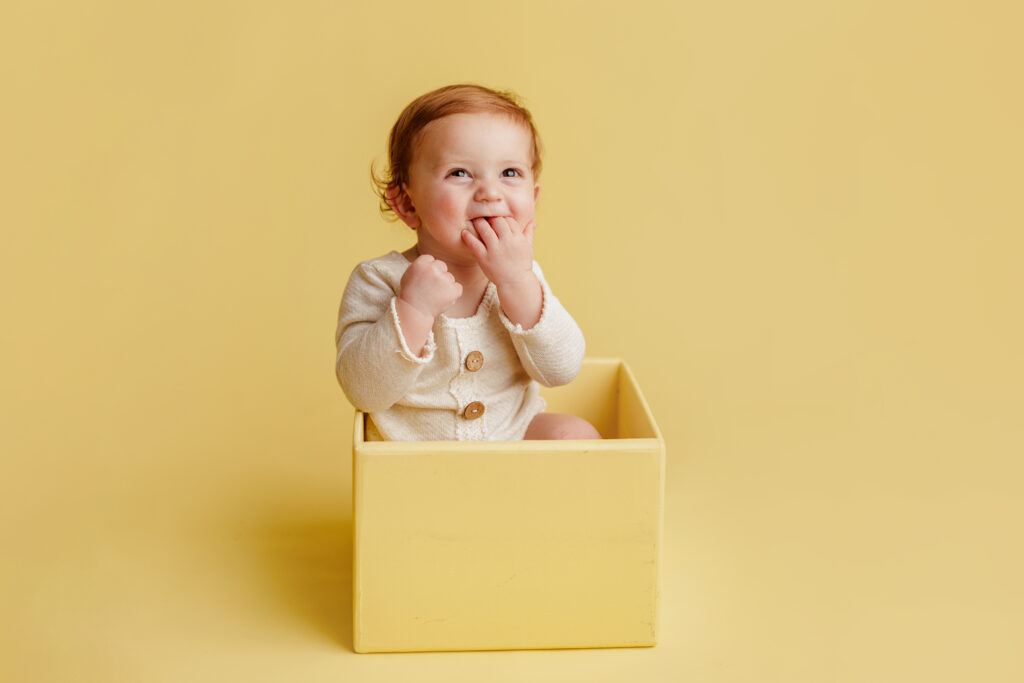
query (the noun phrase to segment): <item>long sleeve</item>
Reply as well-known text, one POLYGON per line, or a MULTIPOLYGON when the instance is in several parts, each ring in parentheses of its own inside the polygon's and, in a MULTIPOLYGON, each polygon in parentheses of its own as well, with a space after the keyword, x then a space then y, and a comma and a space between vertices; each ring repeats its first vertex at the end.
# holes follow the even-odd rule
POLYGON ((533 270, 541 284, 543 297, 541 316, 537 323, 527 331, 520 325, 514 324, 500 311, 499 318, 509 333, 518 356, 528 375, 541 384, 548 387, 564 385, 572 381, 580 370, 585 352, 585 343, 583 335, 575 321, 553 294, 538 264, 534 261, 533 270))
POLYGON ((432 360, 436 347, 433 332, 429 336, 424 355, 418 358, 409 349, 401 332, 396 307, 397 287, 389 282, 372 264, 362 263, 352 273, 341 302, 336 338, 337 351, 336 372, 338 380, 346 396, 355 407, 365 412, 387 410, 409 392, 416 382, 422 370, 432 360))

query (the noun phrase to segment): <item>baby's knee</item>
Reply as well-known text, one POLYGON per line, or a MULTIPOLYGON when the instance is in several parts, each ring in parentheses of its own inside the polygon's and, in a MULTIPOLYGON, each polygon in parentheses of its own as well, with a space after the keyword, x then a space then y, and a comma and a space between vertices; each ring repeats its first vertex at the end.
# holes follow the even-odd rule
POLYGON ((575 415, 563 414, 543 414, 538 415, 528 434, 527 438, 554 440, 569 440, 598 439, 602 438, 594 426, 586 420, 575 415))
POLYGON ((597 430, 591 423, 584 419, 573 415, 565 415, 565 420, 560 429, 559 439, 600 439, 601 437, 597 430))

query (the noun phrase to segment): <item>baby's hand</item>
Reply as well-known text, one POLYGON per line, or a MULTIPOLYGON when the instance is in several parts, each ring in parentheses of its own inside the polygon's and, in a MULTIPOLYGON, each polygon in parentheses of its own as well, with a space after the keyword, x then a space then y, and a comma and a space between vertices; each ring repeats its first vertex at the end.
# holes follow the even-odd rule
POLYGON ((463 240, 473 253, 481 269, 489 280, 500 289, 532 281, 533 239, 535 223, 531 221, 523 228, 512 216, 498 217, 473 219, 473 230, 466 229, 462 233, 463 240))
POLYGON ((423 253, 408 268, 401 279, 399 300, 410 306, 423 315, 433 319, 453 305, 462 294, 462 285, 456 282, 454 276, 448 271, 445 262, 423 253))

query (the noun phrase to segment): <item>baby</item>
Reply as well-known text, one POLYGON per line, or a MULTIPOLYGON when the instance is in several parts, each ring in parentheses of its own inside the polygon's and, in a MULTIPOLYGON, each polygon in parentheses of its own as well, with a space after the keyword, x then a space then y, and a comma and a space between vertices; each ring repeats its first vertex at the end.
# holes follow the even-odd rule
POLYGON ((474 85, 453 85, 427 93, 405 107, 389 136, 389 165, 379 183, 383 211, 393 213, 416 232, 416 245, 402 253, 394 252, 358 265, 351 275, 341 302, 337 332, 336 376, 351 403, 369 415, 366 438, 392 440, 492 440, 601 438, 593 425, 577 416, 547 413, 537 385, 556 386, 570 382, 578 373, 585 351, 581 330, 551 291, 532 253, 540 166, 539 141, 530 113, 510 95, 474 85))

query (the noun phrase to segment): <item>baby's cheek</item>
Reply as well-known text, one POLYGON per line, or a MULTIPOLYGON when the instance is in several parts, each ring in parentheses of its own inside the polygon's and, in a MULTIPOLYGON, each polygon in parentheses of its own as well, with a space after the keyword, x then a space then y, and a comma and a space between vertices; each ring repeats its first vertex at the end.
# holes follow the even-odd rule
POLYGON ((513 215, 520 224, 525 227, 525 224, 534 219, 535 210, 535 206, 533 202, 523 201, 512 207, 513 211, 513 215))
POLYGON ((466 208, 465 203, 456 198, 448 197, 442 199, 438 207, 446 219, 460 221, 465 220, 466 208))

